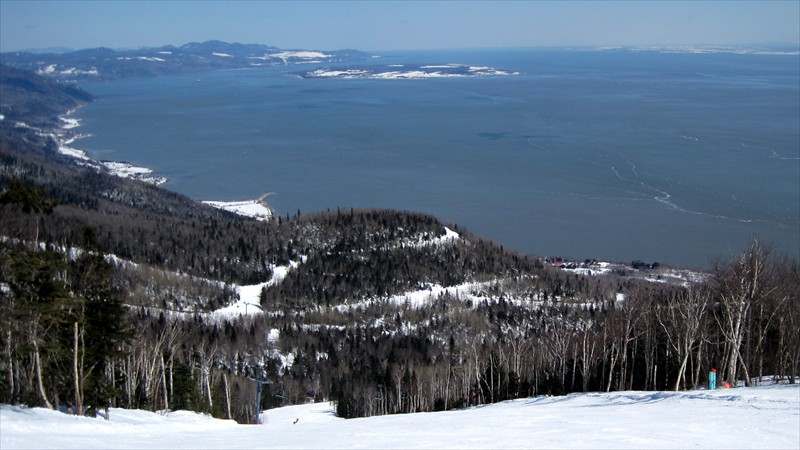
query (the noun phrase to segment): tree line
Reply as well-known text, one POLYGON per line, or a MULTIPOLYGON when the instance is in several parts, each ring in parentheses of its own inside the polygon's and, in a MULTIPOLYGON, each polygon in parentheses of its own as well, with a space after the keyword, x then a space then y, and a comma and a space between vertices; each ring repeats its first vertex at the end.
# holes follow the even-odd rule
MULTIPOLYGON (((754 383, 767 374, 795 382, 800 367, 798 290, 800 279, 797 261, 781 258, 757 240, 742 254, 719 263, 703 281, 689 285, 669 285, 609 275, 589 277, 533 263, 484 242, 492 250, 481 256, 481 244, 466 240, 419 246, 420 237, 441 226, 422 217, 414 240, 396 230, 410 228, 416 214, 386 212, 386 229, 374 225, 351 235, 346 232, 353 223, 382 223, 380 211, 353 211, 348 219, 336 219, 342 212, 293 218, 298 228, 313 229, 321 255, 301 246, 308 257, 284 282, 265 291, 262 315, 217 319, 203 313, 207 308, 188 305, 165 309, 151 299, 167 290, 201 298, 202 289, 190 294, 186 277, 159 275, 155 267, 110 260, 98 251, 91 232, 84 229, 80 252, 64 252, 27 241, 5 240, 0 248, 0 271, 3 281, 3 358, 0 394, 7 402, 76 408, 118 406, 153 409, 191 409, 247 422, 255 415, 253 376, 269 378, 261 408, 331 399, 342 417, 442 410, 535 395, 593 391, 689 389, 704 385, 709 368, 716 367, 724 381, 754 383), (360 268, 359 279, 340 281, 349 288, 327 296, 332 285, 324 273, 341 274, 365 266, 380 272, 410 259, 413 266, 452 269, 458 278, 432 271, 395 271, 392 283, 360 268), (450 288, 419 305, 397 300, 390 295, 431 282, 450 288), (374 257, 375 234, 395 234, 392 241, 382 241, 389 256, 374 257), (505 261, 495 273, 481 271, 481 261, 505 261), (472 283, 466 290, 455 287, 466 280, 472 283), (341 222, 344 228, 322 226, 341 222)), ((51 202, 42 191, 8 198, 9 189, 0 199, 23 214, 48 216, 51 202), (24 213, 19 201, 31 203, 24 213)), ((208 295, 225 295, 225 284, 208 287, 208 295)), ((220 304, 234 300, 230 293, 220 304)))

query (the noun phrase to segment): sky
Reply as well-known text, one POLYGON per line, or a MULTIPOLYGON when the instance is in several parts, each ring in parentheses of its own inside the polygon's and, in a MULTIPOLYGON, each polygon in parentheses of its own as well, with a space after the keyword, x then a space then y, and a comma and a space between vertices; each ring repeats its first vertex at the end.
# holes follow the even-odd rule
POLYGON ((472 48, 560 46, 614 46, 757 45, 781 43, 800 45, 800 0, 774 1, 367 1, 134 1, 0 0, 0 52, 59 47, 78 49, 105 47, 116 49, 176 45, 215 39, 231 42, 267 44, 286 49, 308 49, 331 50, 350 48, 369 51, 472 48))

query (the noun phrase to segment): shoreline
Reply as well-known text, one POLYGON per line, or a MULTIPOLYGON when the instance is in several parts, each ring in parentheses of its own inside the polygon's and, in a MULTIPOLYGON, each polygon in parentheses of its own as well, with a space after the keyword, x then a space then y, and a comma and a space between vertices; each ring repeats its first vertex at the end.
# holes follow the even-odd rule
POLYGON ((243 216, 253 218, 259 221, 263 221, 270 220, 274 215, 272 209, 261 200, 257 199, 252 200, 236 201, 214 201, 204 200, 199 202, 207 205, 243 216))
MULTIPOLYGON (((86 150, 69 146, 81 138, 92 136, 73 131, 80 126, 80 120, 69 116, 76 111, 73 109, 57 118, 62 124, 58 129, 52 130, 49 134, 56 143, 59 153, 75 159, 77 164, 93 168, 99 171, 104 171, 114 176, 133 179, 157 186, 161 186, 169 181, 168 177, 154 175, 155 171, 149 168, 139 166, 123 161, 98 160, 91 158, 86 150)), ((271 219, 274 215, 273 210, 261 199, 238 201, 223 201, 195 200, 203 204, 240 215, 262 221, 271 219)))
POLYGON ((59 153, 79 160, 79 164, 95 168, 123 178, 133 178, 159 187, 169 181, 166 177, 153 175, 155 170, 149 168, 137 166, 127 162, 119 161, 96 160, 90 157, 87 151, 69 146, 78 140, 92 136, 72 131, 80 126, 80 120, 69 116, 76 110, 72 109, 64 115, 58 117, 59 121, 63 122, 59 129, 50 135, 56 142, 59 153))

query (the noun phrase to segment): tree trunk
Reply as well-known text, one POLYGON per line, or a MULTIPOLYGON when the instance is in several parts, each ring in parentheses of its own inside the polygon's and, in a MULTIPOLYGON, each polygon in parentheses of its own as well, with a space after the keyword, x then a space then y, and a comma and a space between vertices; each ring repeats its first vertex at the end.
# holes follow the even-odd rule
POLYGON ((692 381, 692 387, 694 388, 698 386, 699 384, 701 367, 702 363, 702 355, 703 345, 702 340, 698 348, 696 361, 696 365, 692 381))
POLYGON ((652 378, 653 389, 656 390, 658 385, 657 381, 658 365, 656 364, 654 364, 653 369, 653 380, 652 378))
MULTIPOLYGON (((728 371, 726 379, 730 384, 731 386, 735 386, 737 378, 740 355, 740 349, 743 339, 741 326, 742 327, 743 312, 740 312, 732 328, 729 356, 727 367, 728 371)), ((739 308, 744 309, 743 305, 739 308)))
POLYGON ((223 378, 225 390, 226 406, 227 419, 231 419, 230 398, 230 391, 228 382, 227 375, 224 371, 223 374, 223 378))
POLYGON ((173 380, 173 376, 174 372, 173 367, 173 361, 174 352, 170 352, 169 365, 169 397, 174 399, 173 380))
POLYGON ((11 332, 10 328, 7 332, 6 350, 8 365, 8 377, 9 393, 8 402, 13 404, 15 400, 14 368, 13 360, 12 356, 11 337, 11 332))
POLYGON ((450 394, 450 386, 453 368, 452 370, 452 362, 448 361, 447 373, 447 377, 445 385, 444 400, 444 410, 448 410, 448 406, 450 394))
POLYGON ((613 382, 613 373, 616 363, 617 344, 615 342, 610 349, 610 356, 608 362, 608 376, 607 383, 605 391, 610 393, 611 386, 613 382))
POLYGON ((211 369, 207 368, 204 370, 205 380, 205 384, 209 409, 210 410, 213 408, 212 397, 210 385, 210 370, 211 369))
POLYGON ((168 395, 166 376, 166 370, 163 355, 162 355, 160 360, 161 364, 162 374, 161 379, 162 377, 162 386, 163 394, 164 410, 169 410, 168 395))
POLYGON ((81 390, 80 374, 79 369, 79 361, 78 357, 79 353, 79 325, 77 321, 74 324, 74 331, 73 336, 74 340, 73 353, 73 371, 75 395, 74 400, 76 409, 81 416, 83 413, 83 398, 81 390))
POLYGON ((34 356, 36 365, 37 387, 41 398, 44 402, 47 408, 53 409, 53 406, 47 397, 44 389, 41 371, 41 364, 38 343, 35 337, 32 339, 34 348, 34 356))
POLYGON ((674 391, 680 391, 681 382, 685 377, 685 373, 689 356, 690 356, 688 351, 684 353, 678 373, 675 385, 674 386, 674 391))

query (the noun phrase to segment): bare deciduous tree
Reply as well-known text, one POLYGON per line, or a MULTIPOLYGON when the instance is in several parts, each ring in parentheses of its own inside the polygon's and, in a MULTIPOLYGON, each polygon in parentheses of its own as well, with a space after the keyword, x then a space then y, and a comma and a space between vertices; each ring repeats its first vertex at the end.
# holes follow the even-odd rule
POLYGON ((677 354, 680 363, 673 390, 678 391, 683 383, 685 387, 686 373, 689 361, 696 346, 700 341, 703 330, 703 326, 709 302, 710 294, 704 287, 698 286, 674 293, 668 297, 666 303, 656 306, 656 317, 667 338, 668 343, 677 354))
POLYGON ((775 287, 771 281, 770 247, 762 245, 757 239, 753 239, 750 247, 731 263, 717 266, 714 274, 715 288, 718 294, 719 308, 716 320, 725 343, 725 355, 724 378, 731 385, 735 385, 741 370, 748 384, 751 376, 742 354, 743 345, 747 336, 747 329, 754 304, 762 301, 774 291, 775 287))

